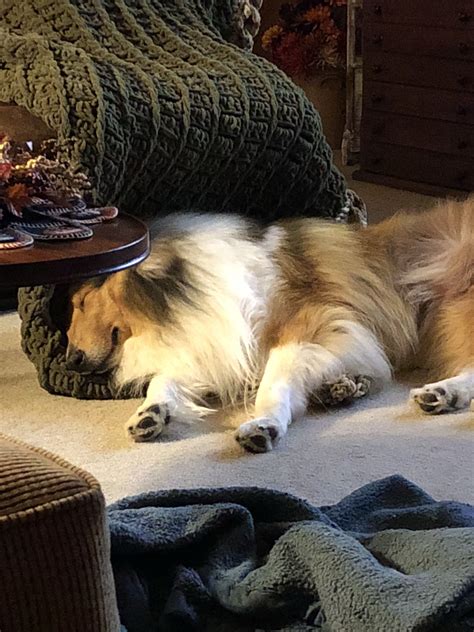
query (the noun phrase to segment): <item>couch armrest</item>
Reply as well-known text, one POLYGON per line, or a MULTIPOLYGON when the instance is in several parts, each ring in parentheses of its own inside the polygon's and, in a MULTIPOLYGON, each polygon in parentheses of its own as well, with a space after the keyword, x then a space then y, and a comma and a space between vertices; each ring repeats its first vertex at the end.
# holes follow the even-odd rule
POLYGON ((99 484, 93 477, 50 453, 0 435, 0 631, 6 632, 116 632, 120 629, 110 557, 110 547, 104 500, 99 484))

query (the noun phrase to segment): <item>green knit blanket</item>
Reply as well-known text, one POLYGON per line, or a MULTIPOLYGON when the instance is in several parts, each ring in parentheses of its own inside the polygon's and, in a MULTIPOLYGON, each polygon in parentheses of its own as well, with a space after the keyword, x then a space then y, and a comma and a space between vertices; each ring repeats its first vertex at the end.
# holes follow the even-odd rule
MULTIPOLYGON (((236 211, 268 221, 294 214, 327 216, 345 220, 351 211, 343 178, 332 163, 331 151, 323 135, 319 115, 300 89, 273 65, 236 45, 251 45, 247 16, 255 16, 260 0, 4 0, 0 5, 0 101, 22 105, 56 131, 61 145, 68 148, 68 156, 89 174, 99 204, 112 204, 143 218, 178 209, 201 208, 210 211, 236 211)), ((86 397, 110 397, 113 393, 108 383, 98 376, 87 380, 67 373, 63 367, 63 324, 54 319, 53 288, 22 289, 20 296, 24 349, 36 365, 42 385, 53 392, 86 397)))
POLYGON ((288 208, 309 214, 336 216, 344 205, 344 182, 331 160, 331 152, 321 132, 321 121, 313 106, 286 76, 268 62, 225 42, 222 36, 242 0, 58 0, 4 0, 1 4, 1 47, 0 101, 14 102, 25 107, 57 131, 60 140, 69 142, 73 159, 81 164, 93 181, 99 204, 111 204, 138 215, 202 206, 208 210, 234 210, 270 220, 288 214, 288 208))

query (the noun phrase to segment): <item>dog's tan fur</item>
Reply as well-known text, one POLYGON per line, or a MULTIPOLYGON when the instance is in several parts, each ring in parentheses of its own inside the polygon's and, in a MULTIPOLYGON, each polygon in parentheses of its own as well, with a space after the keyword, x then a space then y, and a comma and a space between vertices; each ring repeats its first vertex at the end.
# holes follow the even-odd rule
POLYGON ((376 228, 359 231, 326 222, 306 219, 288 223, 290 240, 277 254, 278 263, 282 270, 286 282, 273 297, 269 324, 265 331, 271 347, 294 342, 316 342, 323 345, 329 344, 336 322, 343 320, 356 320, 375 333, 383 345, 392 364, 398 367, 404 364, 412 354, 416 339, 416 327, 413 308, 405 302, 396 285, 396 264, 390 260, 380 243, 380 231, 376 228), (299 252, 295 257, 295 247, 299 252))
MULTIPOLYGON (((307 347, 313 354, 323 350, 336 359, 323 378, 336 379, 341 366, 348 371, 363 370, 364 352, 368 365, 366 373, 374 378, 386 377, 391 370, 421 365, 433 371, 438 378, 454 376, 474 367, 474 197, 464 202, 446 202, 426 214, 402 213, 378 225, 359 230, 315 219, 292 220, 271 228, 264 241, 254 240, 244 223, 229 228, 222 240, 236 240, 235 249, 245 242, 249 269, 257 280, 264 279, 252 301, 258 303, 244 313, 253 337, 244 355, 253 355, 241 379, 254 378, 260 381, 265 366, 275 351, 307 347)), ((123 347, 127 340, 140 337, 151 331, 157 340, 172 334, 172 329, 186 322, 197 322, 200 305, 193 305, 192 285, 189 281, 189 304, 168 308, 184 314, 174 322, 162 319, 150 303, 151 282, 145 271, 137 284, 137 271, 111 275, 102 285, 87 284, 74 293, 72 319, 68 335, 70 346, 82 350, 95 367, 120 364, 123 347), (111 332, 115 326, 119 333, 112 349, 111 332), (186 321, 185 311, 193 310, 193 320, 186 321)), ((175 250, 181 237, 173 233, 170 238, 162 237, 156 241, 157 249, 151 264, 155 279, 163 280, 175 256, 181 256, 175 250)), ((215 270, 203 270, 209 264, 203 236, 190 244, 196 249, 196 269, 191 276, 200 280, 199 268, 212 275, 215 270)), ((307 372, 319 363, 315 356, 300 369, 307 372)), ((182 293, 188 293, 186 278, 177 277, 182 293)), ((218 384, 209 383, 203 386, 223 395, 218 384)), ((220 362, 210 355, 203 362, 220 362)), ((221 354, 227 353, 224 339, 221 354)), ((182 372, 190 371, 188 361, 182 372)), ((213 218, 205 217, 212 227, 213 218)), ((194 344, 189 333, 189 346, 194 344)))

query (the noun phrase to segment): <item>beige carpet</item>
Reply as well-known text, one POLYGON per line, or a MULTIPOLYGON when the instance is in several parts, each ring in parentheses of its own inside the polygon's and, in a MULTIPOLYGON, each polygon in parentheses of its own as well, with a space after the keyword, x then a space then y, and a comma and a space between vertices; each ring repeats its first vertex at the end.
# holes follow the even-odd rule
MULTIPOLYGON (((262 455, 245 455, 233 440, 232 429, 239 419, 203 423, 198 426, 170 426, 168 435, 157 443, 132 445, 124 436, 123 425, 138 403, 131 401, 82 401, 49 395, 38 386, 34 369, 20 350, 19 321, 15 314, 2 314, 0 318, 0 431, 53 451, 94 474, 101 482, 108 501, 127 495, 159 488, 240 485, 268 486, 300 495, 316 503, 332 503, 359 486, 376 478, 399 473, 419 484, 437 498, 474 502, 474 421, 472 413, 468 412, 430 418, 410 409, 406 403, 409 386, 398 383, 392 385, 386 391, 349 409, 336 410, 295 423, 275 452, 262 455)), ((433 203, 431 198, 367 184, 350 182, 368 203, 373 222, 400 208, 422 209, 433 203)))

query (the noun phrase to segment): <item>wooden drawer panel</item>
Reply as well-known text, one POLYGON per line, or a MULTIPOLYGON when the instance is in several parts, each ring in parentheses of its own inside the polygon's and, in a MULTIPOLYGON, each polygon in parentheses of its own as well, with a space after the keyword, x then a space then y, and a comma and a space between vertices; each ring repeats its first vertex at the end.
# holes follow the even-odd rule
POLYGON ((365 81, 363 94, 364 98, 364 109, 397 113, 460 123, 474 125, 474 93, 468 94, 460 94, 443 90, 398 85, 372 81, 365 81))
POLYGON ((361 165, 364 170, 407 180, 463 190, 474 191, 474 161, 457 157, 411 148, 379 143, 373 143, 362 152, 361 165))
POLYGON ((412 58, 401 54, 372 52, 368 51, 364 58, 364 71, 366 80, 371 80, 417 86, 438 88, 448 90, 474 93, 474 64, 470 61, 433 59, 428 57, 412 58))
POLYGON ((473 0, 364 0, 364 21, 390 22, 413 25, 418 24, 468 30, 474 30, 474 13, 473 0))
POLYGON ((462 156, 474 160, 474 127, 455 123, 410 117, 388 113, 374 112, 369 110, 364 112, 362 128, 362 138, 366 143, 380 142, 424 149, 430 151, 462 156))
POLYGON ((399 24, 367 23, 364 28, 364 52, 376 51, 387 53, 405 53, 416 57, 424 55, 440 58, 474 60, 474 33, 470 31, 421 26, 417 25, 410 27, 399 24))

